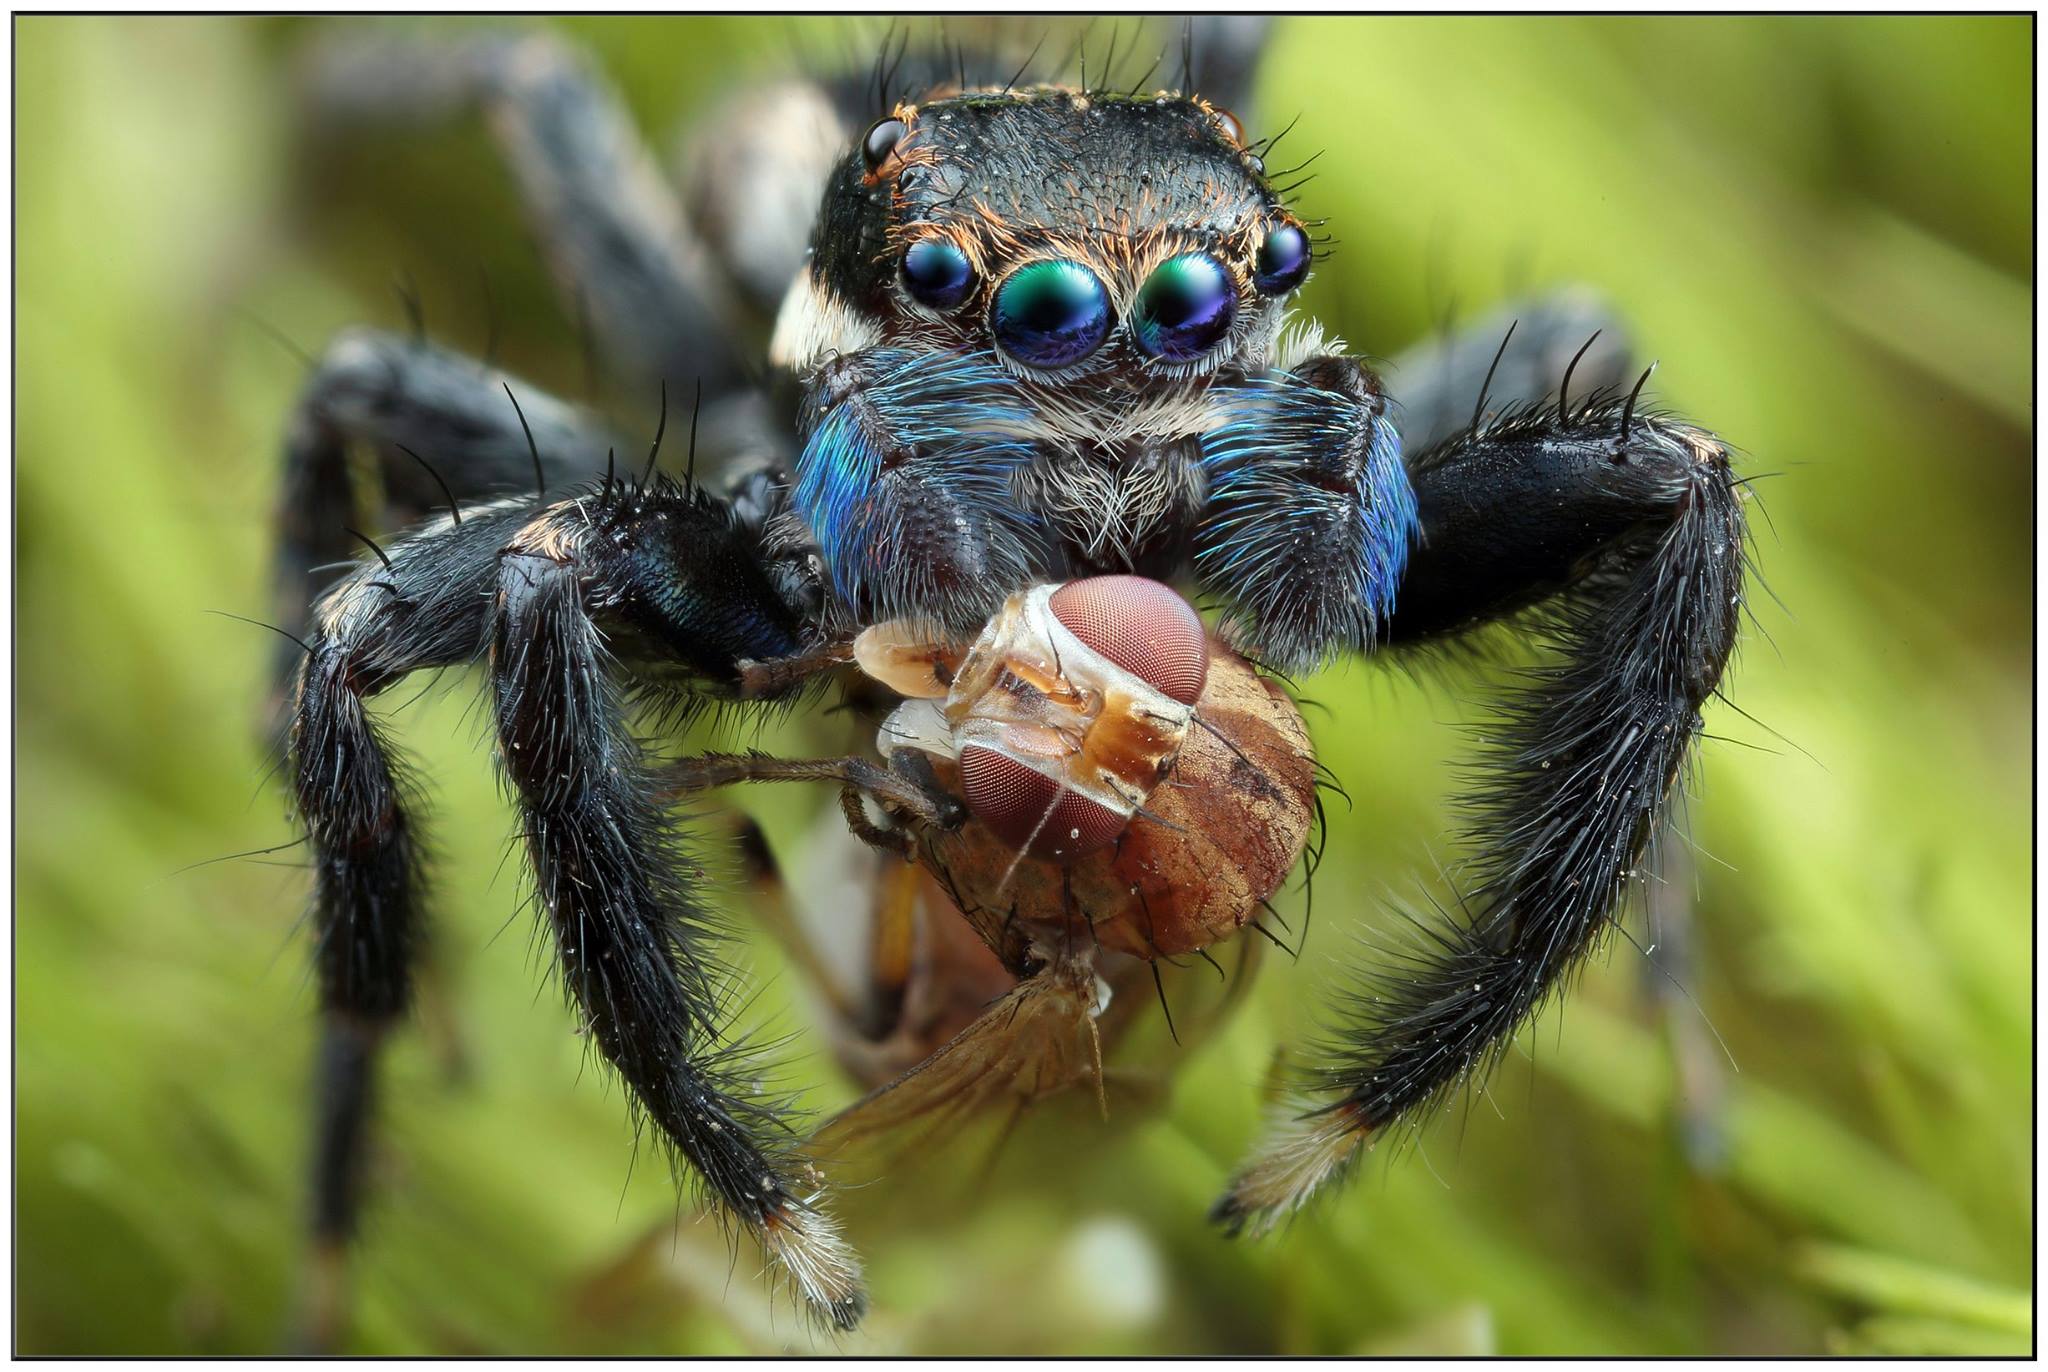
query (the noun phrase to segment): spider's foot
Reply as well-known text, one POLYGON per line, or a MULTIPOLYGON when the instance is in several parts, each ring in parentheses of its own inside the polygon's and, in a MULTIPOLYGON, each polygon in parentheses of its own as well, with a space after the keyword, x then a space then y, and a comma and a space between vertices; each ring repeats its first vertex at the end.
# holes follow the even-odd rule
POLYGON ((858 1326, 868 1307, 859 1261, 838 1230, 837 1223, 825 1211, 786 1204, 766 1213, 759 1228, 760 1241, 780 1272, 792 1284, 811 1316, 838 1333, 850 1332, 858 1326))
POLYGON ((1346 1101, 1333 1108, 1315 1108, 1297 1100, 1289 1104, 1210 1211, 1210 1219, 1232 1236, 1260 1237, 1303 1208, 1324 1185, 1345 1176, 1372 1135, 1373 1127, 1356 1104, 1346 1101))

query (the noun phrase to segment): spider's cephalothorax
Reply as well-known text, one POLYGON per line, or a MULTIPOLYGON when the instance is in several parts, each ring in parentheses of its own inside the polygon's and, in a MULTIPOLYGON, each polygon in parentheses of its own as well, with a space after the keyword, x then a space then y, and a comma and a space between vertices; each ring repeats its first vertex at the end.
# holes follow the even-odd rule
POLYGON ((1173 577, 1194 566, 1203 585, 1239 609, 1265 655, 1299 665, 1369 636, 1388 606, 1415 529, 1413 500, 1377 381, 1354 361, 1330 354, 1307 362, 1309 334, 1282 358, 1279 337, 1289 297, 1309 274, 1309 231, 1282 204, 1235 116, 1198 97, 1039 90, 964 93, 898 108, 868 129, 827 183, 809 260, 784 300, 770 357, 806 380, 807 441, 796 465, 795 504, 820 543, 837 592, 858 617, 926 615, 957 629, 980 623, 1008 591, 1030 580, 1118 570, 1173 577))
POLYGON ((1101 1058, 1171 959, 1232 941, 1299 859, 1315 809, 1316 766, 1293 701, 1249 661, 1304 669, 1338 654, 1407 654, 1498 625, 1533 629, 1555 659, 1507 698, 1464 811, 1471 856, 1410 947, 1339 1000, 1329 1041, 1296 1081, 1302 1097, 1215 1207, 1225 1228, 1261 1230, 1296 1210, 1371 1143, 1482 1071, 1603 937, 1638 875, 1734 647, 1746 563, 1739 486, 1712 434, 1640 406, 1620 328, 1580 294, 1564 293, 1410 356, 1394 404, 1374 372, 1286 310, 1314 255, 1238 119, 1262 24, 1198 19, 1185 52, 1211 79, 1145 95, 1004 82, 1016 60, 961 50, 905 95, 833 80, 762 87, 700 146, 681 195, 665 184, 611 95, 574 57, 543 37, 338 42, 313 63, 313 109, 332 121, 486 108, 556 272, 618 375, 704 391, 705 483, 621 469, 623 447, 596 416, 421 338, 351 331, 322 357, 288 425, 278 613, 296 648, 279 663, 295 802, 315 857, 313 919, 324 1026, 312 1222, 328 1276, 355 1227, 377 1052, 408 1010, 426 905, 416 796, 366 702, 410 674, 481 661, 491 677, 495 740, 565 985, 589 1036, 674 1158, 829 1324, 851 1328, 864 1308, 858 1266, 835 1230, 820 1164, 913 1118, 1022 1103, 1102 1076, 1101 1058), (805 1141, 731 1034, 725 936, 704 900, 673 801, 711 786, 776 779, 840 786, 846 844, 811 915, 782 913, 765 847, 748 831, 765 915, 827 1002, 841 1059, 873 1094, 805 1141), (860 733, 852 755, 805 760, 710 754, 654 765, 638 732, 704 703, 799 702, 814 681, 840 684, 860 733), (381 509, 350 464, 354 449, 375 454, 381 509), (793 205, 819 205, 808 243, 779 218, 793 205), (1212 633, 1188 599, 1220 610, 1212 633))

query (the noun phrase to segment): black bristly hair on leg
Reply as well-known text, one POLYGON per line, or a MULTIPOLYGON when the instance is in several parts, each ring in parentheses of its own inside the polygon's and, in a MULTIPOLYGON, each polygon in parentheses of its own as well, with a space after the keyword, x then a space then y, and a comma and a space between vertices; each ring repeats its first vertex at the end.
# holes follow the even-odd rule
POLYGON ((546 478, 539 448, 535 441, 531 427, 509 383, 503 383, 504 393, 512 405, 525 439, 532 463, 536 497, 542 499, 546 496, 546 478))
POLYGON ((374 539, 352 528, 344 526, 343 531, 363 544, 378 560, 381 565, 389 572, 392 568, 391 559, 374 539))
POLYGON ((410 673, 469 661, 481 647, 486 602, 482 595, 505 537, 531 512, 506 509, 477 516, 445 536, 394 542, 388 551, 371 544, 380 561, 346 577, 318 604, 292 680, 289 753, 294 801, 314 858, 313 957, 322 1016, 310 1182, 314 1282, 301 1313, 303 1338, 314 1348, 331 1345, 339 1317, 345 1246, 357 1229, 362 1206, 363 1177, 381 1044, 411 1008, 415 965, 425 937, 425 860, 415 787, 367 706, 368 699, 410 673))
POLYGON ((1519 319, 1511 322, 1496 352, 1478 392, 1468 432, 1476 437, 1479 431, 1488 394, 1501 360, 1505 354, 1519 324, 1519 319))
POLYGON ((574 46, 542 33, 479 29, 439 41, 361 28, 337 32, 314 46, 303 72, 307 110, 314 130, 353 138, 376 126, 407 128, 478 114, 529 216, 569 314, 602 349, 607 369, 637 383, 663 376, 703 375, 716 396, 742 384, 742 365, 718 307, 703 253, 671 187, 620 98, 574 46))
POLYGON ((1424 533, 1387 630, 1394 647, 1421 646, 1511 616, 1551 650, 1550 661, 1528 671, 1487 729, 1462 808, 1470 858, 1458 871, 1456 895, 1432 912, 1403 912, 1409 939, 1348 987, 1329 1015, 1322 1049, 1298 1083, 1300 1095, 1211 1212, 1229 1232, 1263 1232, 1300 1208, 1317 1189, 1348 1171, 1367 1142, 1423 1117, 1449 1094, 1479 1082, 1522 1026, 1600 948, 1630 890, 1702 729, 1701 715, 1736 647, 1747 561, 1745 524, 1725 445, 1699 428, 1635 409, 1641 383, 1628 396, 1596 395, 1565 430, 1548 399, 1521 407, 1420 457, 1413 473, 1424 533))
POLYGON ((526 846, 567 989, 600 1052, 626 1083, 637 1111, 653 1122, 680 1174, 700 1179, 721 1214, 756 1237, 817 1319, 841 1331, 856 1325, 865 1306, 857 1262, 812 1194, 818 1186, 795 1155, 789 1105, 758 1090, 756 1053, 733 1042, 725 980, 725 934, 697 893, 693 861, 626 720, 626 701, 593 604, 690 664, 786 655, 798 646, 797 627, 763 570, 746 562, 736 528, 715 503, 663 481, 628 507, 607 507, 594 525, 579 507, 555 507, 518 532, 500 562, 489 643, 500 758, 521 807, 526 846))
MULTIPOLYGON (((331 1316, 346 1242, 356 1225, 379 1046, 411 1003, 412 970, 422 931, 423 863, 405 771, 366 707, 368 699, 412 673, 492 657, 503 761, 523 804, 525 834, 569 988, 599 1047, 689 1174, 702 1178, 724 1214, 755 1234, 822 1323, 850 1329, 862 1310, 857 1267, 814 1197, 815 1182, 790 1160, 791 1131, 782 1101, 759 1093, 757 1050, 729 1039, 730 981, 678 829, 659 803, 626 722, 626 693, 641 666, 663 665, 662 692, 681 693, 676 668, 712 696, 731 690, 741 659, 789 654, 802 644, 803 611, 786 600, 748 533, 719 499, 660 478, 613 504, 574 498, 543 510, 527 497, 474 511, 461 525, 436 522, 386 547, 322 598, 297 684, 292 750, 297 801, 315 852, 317 961, 327 1022, 314 1153, 315 1320, 331 1316), (610 644, 630 647, 632 662, 615 660, 610 644)), ((331 1341, 331 1326, 308 1329, 316 1345, 331 1341)))
MULTIPOLYGON (((517 424, 500 388, 504 375, 450 350, 376 330, 348 330, 333 338, 304 382, 286 431, 274 567, 275 623, 306 639, 314 605, 352 559, 351 527, 377 536, 442 506, 452 527, 469 522, 458 503, 523 498, 533 485, 532 454, 542 448, 545 472, 558 486, 596 476, 609 439, 588 417, 536 387, 520 385, 525 397, 517 424), (350 453, 359 447, 377 458, 375 491, 361 492, 352 474, 350 453)), ((281 732, 298 657, 281 653, 273 665, 275 687, 266 714, 269 736, 281 732)))
POLYGON ((446 500, 452 527, 459 527, 462 521, 461 511, 453 490, 437 470, 416 452, 402 444, 394 443, 394 447, 411 459, 424 471, 441 491, 446 500))
POLYGON ((684 482, 684 489, 694 491, 697 487, 698 428, 704 399, 701 378, 696 385, 693 397, 684 482))
POLYGON ((1635 407, 1643 389, 1659 364, 1653 361, 1643 372, 1628 395, 1623 407, 1618 436, 1615 441, 1615 461, 1621 461, 1625 458, 1635 407))
POLYGON ((668 415, 667 385, 664 379, 659 386, 659 408, 657 425, 651 444, 641 485, 646 486, 652 483, 656 470, 661 446, 665 432, 668 415))
POLYGON ((1574 354, 1565 368, 1559 385, 1558 404, 1558 428, 1567 432, 1571 427, 1571 417, 1569 411, 1569 396, 1572 377, 1579 363, 1601 336, 1602 330, 1595 330, 1574 354))

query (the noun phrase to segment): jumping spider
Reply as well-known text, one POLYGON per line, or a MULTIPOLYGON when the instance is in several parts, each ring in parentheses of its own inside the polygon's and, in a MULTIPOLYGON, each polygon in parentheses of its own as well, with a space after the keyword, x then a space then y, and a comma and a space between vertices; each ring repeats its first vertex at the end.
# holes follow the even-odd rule
POLYGON ((1501 623, 1538 636, 1556 655, 1506 700, 1471 797, 1462 887, 1394 968, 1368 972, 1332 1012, 1343 1033, 1298 1078, 1299 1098, 1213 1209, 1224 1229, 1262 1231, 1300 1206, 1372 1141, 1472 1079, 1601 940, 1633 882, 1738 636, 1746 532, 1726 447, 1707 431, 1645 408, 1617 327, 1577 295, 1529 303, 1510 344, 1489 330, 1420 351, 1402 366, 1403 399, 1290 306, 1317 253, 1241 121, 1260 25, 1190 21, 1180 88, 1146 93, 1040 84, 993 54, 960 50, 900 100, 886 79, 776 85, 727 106, 679 196, 656 172, 614 95, 547 37, 358 38, 324 47, 311 67, 312 108, 327 122, 483 109, 554 268, 616 369, 672 396, 702 384, 703 453, 688 479, 620 472, 621 444, 595 416, 424 339, 354 330, 325 351, 289 422, 278 573, 282 623, 299 642, 278 665, 295 801, 316 855, 313 915, 323 1024, 312 1224, 330 1273, 356 1223, 377 1053, 407 1012, 425 924, 418 823, 402 768, 366 702, 415 672, 486 662, 500 758, 565 986, 592 1041, 675 1158, 830 1326, 852 1328, 865 1308, 859 1266, 835 1227, 819 1157, 932 1108, 981 1108, 1099 1079, 1102 1038, 1164 958, 1235 936, 1301 856, 1316 798, 1311 747, 1276 671, 1308 671, 1342 653, 1409 654, 1501 623), (865 985, 808 958, 835 991, 842 1059, 877 1093, 806 1141, 728 1045, 723 942, 670 803, 712 785, 782 778, 837 784, 878 894, 840 893, 871 934, 865 985), (826 683, 881 729, 876 755, 801 761, 725 753, 658 765, 628 726, 634 708, 789 700, 826 683), (351 451, 374 453, 389 542, 364 537, 351 451), (769 380, 756 386, 734 339, 766 333, 769 380), (817 204, 807 245, 781 206, 817 204), (1211 630, 1169 584, 1219 608, 1211 630))

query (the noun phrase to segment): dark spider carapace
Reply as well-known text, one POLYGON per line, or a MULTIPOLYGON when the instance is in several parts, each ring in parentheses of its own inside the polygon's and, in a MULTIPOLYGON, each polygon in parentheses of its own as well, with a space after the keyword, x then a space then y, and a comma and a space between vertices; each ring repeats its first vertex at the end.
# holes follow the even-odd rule
POLYGON ((1736 640, 1745 529, 1725 447, 1708 432, 1642 406, 1619 327, 1576 293, 1527 302, 1517 324, 1431 344, 1397 367, 1400 397, 1292 306, 1314 246, 1237 115, 1263 26, 1215 18, 1187 25, 1187 54, 1208 96, 1035 85, 1008 59, 961 50, 907 94, 827 81, 765 86, 729 106, 674 190, 656 171, 612 95, 545 37, 340 41, 311 64, 311 107, 323 126, 482 107, 558 276, 616 375, 671 395, 703 387, 688 480, 633 475, 602 419, 421 338, 352 331, 328 348, 293 413, 286 450, 280 614, 300 643, 280 666, 295 799, 317 859, 313 919, 324 1032, 313 1179, 320 1270, 332 1275, 356 1222, 377 1052, 408 1009, 426 919, 417 800, 368 700, 415 672, 484 663, 499 755, 564 983, 592 1042, 675 1159, 829 1324, 852 1327, 865 1301, 825 1183, 833 1148, 935 1110, 973 1110, 1100 1078, 1103 1040, 1152 989, 1158 961, 1232 939, 1299 859, 1318 779, 1294 704, 1261 667, 1304 671, 1341 654, 1410 655, 1502 624, 1538 637, 1551 656, 1507 697, 1472 778, 1457 891, 1336 1002, 1293 1104, 1214 1208, 1225 1228, 1262 1230, 1298 1208, 1374 1140, 1479 1073, 1601 940, 1644 861, 1736 640), (820 913, 788 915, 757 841, 760 908, 825 991, 842 1059, 874 1094, 806 1139, 731 1035, 728 949, 676 816, 677 797, 732 782, 826 780, 843 792, 842 857, 820 913), (836 686, 865 736, 847 757, 718 754, 654 762, 644 736, 695 705, 808 702, 836 686), (768 380, 749 386, 746 338, 768 351, 768 380), (1182 594, 1219 611, 1207 629, 1182 594))

